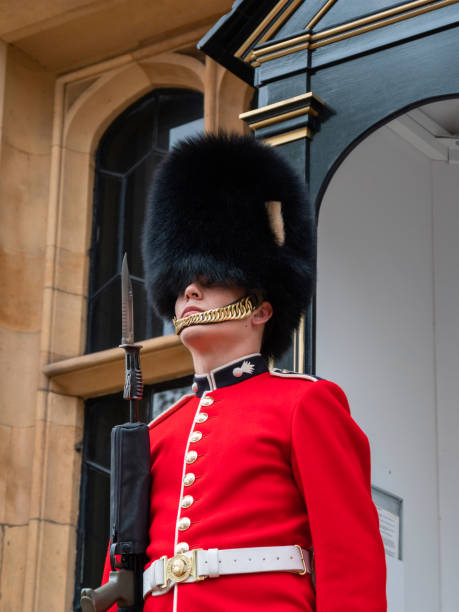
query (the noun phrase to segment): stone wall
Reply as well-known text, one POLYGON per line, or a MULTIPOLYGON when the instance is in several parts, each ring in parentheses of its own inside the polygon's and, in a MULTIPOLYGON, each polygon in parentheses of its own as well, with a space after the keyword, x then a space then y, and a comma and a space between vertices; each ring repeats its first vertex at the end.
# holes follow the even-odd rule
POLYGON ((38 457, 35 448, 37 429, 42 427, 43 417, 37 404, 37 390, 41 386, 40 367, 40 341, 49 184, 54 87, 55 78, 18 49, 2 44, 0 62, 1 93, 0 230, 0 357, 2 384, 0 411, 0 517, 1 531, 0 554, 0 606, 4 612, 23 609, 24 597, 24 579, 28 558, 31 526, 40 516, 32 499, 32 477, 38 457))
MULTIPOLYGON (((17 47, 0 41, 0 360, 2 392, 0 402, 0 608, 2 612, 35 611, 60 612, 71 609, 73 598, 81 458, 75 447, 83 437, 83 398, 122 388, 123 353, 115 350, 83 356, 86 324, 86 305, 95 149, 104 130, 129 105, 155 87, 190 87, 204 92, 205 130, 229 129, 243 131, 245 125, 236 117, 248 108, 254 91, 222 68, 192 50, 202 33, 184 29, 175 37, 159 38, 153 44, 74 71, 59 75, 47 70, 17 47)), ((144 378, 149 382, 183 376, 191 371, 190 357, 173 337, 145 341, 144 378)))

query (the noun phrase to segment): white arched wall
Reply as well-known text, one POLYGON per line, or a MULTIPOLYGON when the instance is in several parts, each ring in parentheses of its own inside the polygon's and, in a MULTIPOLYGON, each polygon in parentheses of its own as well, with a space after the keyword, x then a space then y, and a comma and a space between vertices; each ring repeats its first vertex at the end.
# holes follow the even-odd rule
POLYGON ((459 166, 443 161, 434 161, 402 139, 388 127, 383 127, 369 136, 347 156, 332 179, 321 205, 318 230, 317 375, 340 383, 348 395, 353 416, 369 436, 372 449, 372 484, 403 499, 402 532, 402 550, 405 594, 403 608, 389 608, 389 612, 454 612, 459 598, 459 583, 455 575, 459 562, 459 537, 456 524, 459 513, 458 450, 459 419, 454 384, 458 369, 459 323, 459 208, 457 198, 459 190, 459 166))

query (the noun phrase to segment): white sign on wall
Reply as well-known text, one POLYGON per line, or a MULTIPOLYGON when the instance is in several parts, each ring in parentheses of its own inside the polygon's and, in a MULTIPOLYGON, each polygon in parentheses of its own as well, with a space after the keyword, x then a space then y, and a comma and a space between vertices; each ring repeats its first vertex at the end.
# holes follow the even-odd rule
POLYGON ((384 546, 386 555, 399 559, 400 557, 400 548, 399 544, 400 538, 400 517, 392 512, 376 505, 379 517, 379 521, 380 531, 384 546))
POLYGON ((402 499, 392 494, 382 490, 376 487, 372 487, 372 494, 379 518, 380 531, 386 555, 387 577, 387 585, 386 590, 387 594, 388 612, 405 612, 404 597, 404 565, 402 560, 401 539, 401 531, 402 499))

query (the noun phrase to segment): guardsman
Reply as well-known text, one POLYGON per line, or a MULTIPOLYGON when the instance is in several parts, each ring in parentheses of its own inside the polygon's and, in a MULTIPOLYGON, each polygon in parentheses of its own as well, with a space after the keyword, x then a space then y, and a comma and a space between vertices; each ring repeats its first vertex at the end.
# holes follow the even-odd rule
POLYGON ((150 424, 152 477, 150 540, 144 577, 145 612, 259 611, 310 612, 382 612, 386 611, 384 550, 379 532, 377 513, 371 498, 369 445, 366 437, 351 417, 344 392, 335 384, 312 376, 268 369, 266 360, 279 357, 290 344, 292 333, 312 296, 315 277, 315 221, 306 214, 304 187, 290 167, 276 152, 251 138, 233 135, 207 135, 183 141, 167 156, 155 175, 148 202, 143 247, 147 294, 158 313, 174 320, 175 329, 193 357, 195 376, 191 394, 185 396, 150 424))

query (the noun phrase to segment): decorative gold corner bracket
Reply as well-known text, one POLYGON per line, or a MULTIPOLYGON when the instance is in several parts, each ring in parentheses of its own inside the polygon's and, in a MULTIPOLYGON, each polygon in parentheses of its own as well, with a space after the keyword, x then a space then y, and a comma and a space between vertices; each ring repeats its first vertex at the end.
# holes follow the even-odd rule
POLYGON ((268 138, 263 139, 263 143, 269 146, 279 146, 293 141, 307 138, 312 140, 313 135, 309 129, 305 127, 297 130, 293 130, 284 134, 280 134, 276 136, 268 138))
POLYGON ((257 136, 269 144, 279 144, 304 137, 312 138, 318 118, 325 107, 325 103, 311 91, 303 94, 290 98, 250 111, 240 114, 239 118, 246 122, 252 130, 257 132, 257 136))

